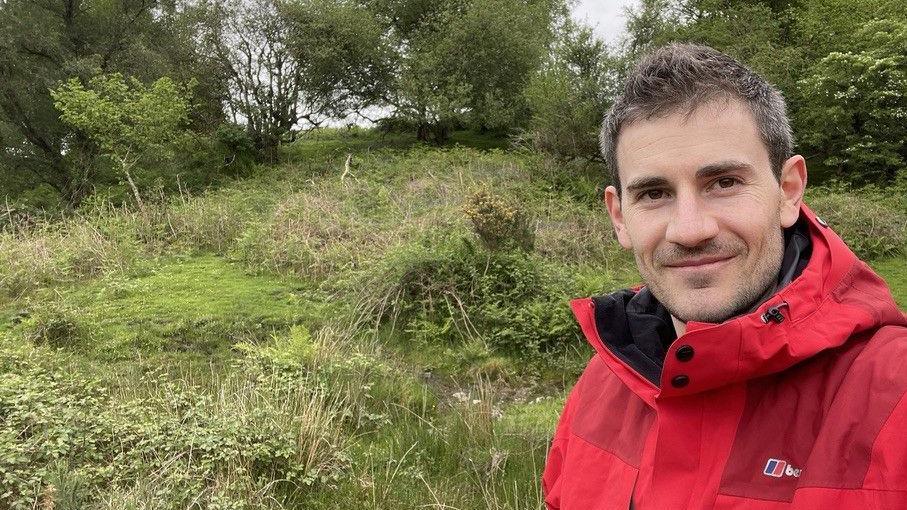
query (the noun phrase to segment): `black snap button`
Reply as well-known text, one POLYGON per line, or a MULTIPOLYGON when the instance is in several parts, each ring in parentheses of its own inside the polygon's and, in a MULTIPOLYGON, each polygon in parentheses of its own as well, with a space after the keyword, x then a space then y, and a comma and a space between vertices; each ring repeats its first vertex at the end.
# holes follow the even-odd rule
POLYGON ((678 375, 673 378, 671 382, 672 386, 676 388, 682 388, 688 385, 689 381, 689 377, 685 375, 678 375))
POLYGON ((675 353, 676 357, 679 361, 685 362, 691 360, 694 354, 694 350, 692 346, 688 345, 683 345, 678 348, 675 353))

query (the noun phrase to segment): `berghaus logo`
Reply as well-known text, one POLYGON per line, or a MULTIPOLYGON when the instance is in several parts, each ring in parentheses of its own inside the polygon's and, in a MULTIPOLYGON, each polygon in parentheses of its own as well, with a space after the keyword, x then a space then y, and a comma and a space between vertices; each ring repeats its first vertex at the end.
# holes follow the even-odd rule
POLYGON ((790 465, 787 461, 771 458, 769 458, 764 468, 763 473, 764 475, 772 477, 780 478, 784 476, 793 477, 800 477, 802 469, 796 468, 790 465))

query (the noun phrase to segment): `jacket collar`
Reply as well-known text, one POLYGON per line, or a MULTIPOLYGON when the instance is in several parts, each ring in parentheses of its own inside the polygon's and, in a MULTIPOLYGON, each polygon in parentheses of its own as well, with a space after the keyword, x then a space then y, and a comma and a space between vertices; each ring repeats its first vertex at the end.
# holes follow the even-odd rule
MULTIPOLYGON (((660 371, 645 363, 637 363, 628 357, 627 350, 633 335, 645 334, 644 328, 671 328, 670 323, 653 321, 634 331, 614 327, 615 322, 626 321, 626 317, 608 315, 621 307, 607 307, 607 299, 614 299, 620 292, 605 298, 590 298, 574 300, 571 305, 587 339, 612 370, 633 390, 651 404, 654 399, 700 392, 782 371, 823 351, 840 347, 856 335, 889 324, 907 324, 883 281, 864 263, 857 258, 837 235, 804 204, 799 217, 808 225, 812 254, 799 275, 753 310, 718 324, 688 322, 685 334, 666 347, 663 367, 660 371), (599 332, 609 322, 609 330, 625 335, 625 342, 605 342, 599 332), (694 356, 682 362, 676 354, 682 347, 687 354, 691 348, 694 356), (765 319, 771 308, 776 310, 775 319, 765 319), (686 385, 672 384, 679 379, 686 379, 686 385)), ((643 289, 621 292, 648 292, 643 289)))

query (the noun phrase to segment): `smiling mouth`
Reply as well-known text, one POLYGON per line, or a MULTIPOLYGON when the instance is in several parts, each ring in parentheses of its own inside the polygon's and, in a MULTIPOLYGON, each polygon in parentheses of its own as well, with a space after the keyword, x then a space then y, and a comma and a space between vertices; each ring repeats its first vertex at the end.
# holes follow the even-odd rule
POLYGON ((722 265, 733 258, 733 256, 722 256, 718 257, 706 257, 695 259, 684 260, 670 264, 666 264, 666 267, 672 269, 689 271, 708 270, 716 268, 722 265))

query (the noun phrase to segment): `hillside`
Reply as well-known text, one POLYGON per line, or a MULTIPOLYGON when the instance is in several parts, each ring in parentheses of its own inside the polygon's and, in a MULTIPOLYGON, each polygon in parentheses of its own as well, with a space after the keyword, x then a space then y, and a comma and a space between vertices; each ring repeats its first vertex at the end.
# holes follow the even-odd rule
MULTIPOLYGON (((0 507, 72 509, 96 508, 527 509, 543 508, 538 480, 550 436, 565 395, 591 354, 570 317, 568 299, 628 286, 638 279, 631 257, 617 248, 606 213, 599 203, 602 170, 591 166, 561 164, 534 153, 512 149, 505 141, 458 134, 444 147, 425 146, 405 137, 354 130, 320 132, 284 150, 283 162, 193 197, 182 193, 149 204, 143 213, 99 202, 85 204, 75 216, 54 223, 9 224, 0 241, 0 507)), ((907 307, 907 208, 902 194, 828 186, 811 192, 810 202, 889 282, 901 307, 907 307)))

